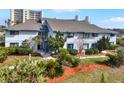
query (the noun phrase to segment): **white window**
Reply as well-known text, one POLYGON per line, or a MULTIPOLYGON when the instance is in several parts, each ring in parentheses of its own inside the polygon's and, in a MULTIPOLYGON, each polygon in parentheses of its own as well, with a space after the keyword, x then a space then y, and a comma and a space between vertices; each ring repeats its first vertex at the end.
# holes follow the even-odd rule
POLYGON ((90 33, 83 33, 83 38, 90 38, 90 33))
POLYGON ((83 45, 83 49, 89 49, 89 44, 88 43, 84 43, 83 45))
POLYGON ((19 43, 10 43, 10 47, 14 47, 12 46, 18 47, 19 45, 19 43))
POLYGON ((67 44, 67 48, 69 48, 73 49, 74 44, 67 44))

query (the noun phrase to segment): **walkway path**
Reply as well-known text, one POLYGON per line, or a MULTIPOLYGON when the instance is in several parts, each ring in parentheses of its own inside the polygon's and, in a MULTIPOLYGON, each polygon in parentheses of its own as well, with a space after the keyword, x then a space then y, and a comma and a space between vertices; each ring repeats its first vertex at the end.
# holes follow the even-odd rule
POLYGON ((86 56, 80 57, 80 59, 91 58, 101 58, 99 57, 103 58, 108 56, 102 55, 94 55, 92 56, 86 56))

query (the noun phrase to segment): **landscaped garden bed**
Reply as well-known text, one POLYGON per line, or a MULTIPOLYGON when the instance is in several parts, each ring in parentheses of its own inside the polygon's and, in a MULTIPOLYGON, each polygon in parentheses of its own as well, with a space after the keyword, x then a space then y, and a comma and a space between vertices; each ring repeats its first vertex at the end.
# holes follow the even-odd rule
POLYGON ((95 70, 99 68, 99 69, 103 69, 110 68, 109 66, 96 64, 91 64, 89 65, 80 65, 76 67, 72 68, 67 67, 63 67, 64 69, 64 74, 60 77, 59 77, 52 79, 48 79, 47 82, 50 83, 58 83, 62 82, 72 76, 76 74, 77 73, 81 72, 90 73, 94 72, 95 70))
MULTIPOLYGON (((75 77, 78 78, 78 77, 74 75, 79 74, 81 74, 81 76, 89 76, 86 81, 85 79, 82 80, 81 78, 81 82, 95 82, 95 81, 88 80, 88 78, 92 79, 93 78, 95 77, 93 73, 96 73, 98 69, 99 71, 98 72, 98 81, 96 78, 96 82, 108 82, 107 81, 105 77, 109 78, 114 75, 113 74, 113 72, 111 76, 108 76, 108 72, 106 77, 106 70, 107 69, 112 69, 112 67, 117 68, 124 64, 123 61, 124 55, 124 50, 123 48, 119 48, 107 55, 109 57, 90 58, 86 58, 80 59, 80 58, 76 56, 76 50, 69 50, 61 48, 58 51, 56 58, 53 60, 50 59, 44 60, 44 58, 36 56, 34 57, 28 54, 32 54, 32 53, 29 48, 20 47, 18 48, 10 47, 7 48, 1 47, 1 50, 5 51, 2 53, 5 54, 5 58, 0 65, 0 82, 9 82, 16 83, 21 82, 25 83, 25 82, 29 83, 54 82, 67 82, 72 80, 70 79, 75 77)), ((124 81, 120 81, 118 82, 122 82, 124 81)), ((97 74, 95 74, 96 75, 97 77, 97 74)))

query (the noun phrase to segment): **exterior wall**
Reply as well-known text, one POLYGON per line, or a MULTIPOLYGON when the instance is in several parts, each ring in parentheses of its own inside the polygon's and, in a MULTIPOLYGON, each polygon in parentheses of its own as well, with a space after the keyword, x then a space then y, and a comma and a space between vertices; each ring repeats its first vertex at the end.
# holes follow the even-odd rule
POLYGON ((11 10, 10 11, 11 14, 10 15, 10 21, 11 21, 10 25, 14 25, 14 9, 13 9, 11 10))
POLYGON ((10 31, 6 31, 5 36, 5 47, 9 47, 10 45, 10 43, 19 43, 19 47, 20 46, 22 42, 26 39, 29 39, 34 37, 38 35, 38 32, 36 31, 21 31, 20 30, 19 35, 10 35, 10 31))
POLYGON ((56 34, 55 34, 47 22, 44 22, 45 25, 47 25, 49 31, 48 36, 48 37, 51 36, 55 37, 56 34))
MULTIPOLYGON (((114 44, 116 44, 116 35, 112 37, 111 38, 110 34, 98 34, 98 36, 97 37, 93 37, 91 33, 89 38, 83 38, 83 34, 79 33, 74 33, 74 37, 70 38, 67 38, 67 39, 64 45, 64 48, 67 48, 67 44, 72 44, 70 43, 74 44, 73 48, 79 50, 79 46, 82 46, 83 48, 83 44, 89 44, 89 48, 92 48, 92 44, 97 43, 98 39, 99 40, 104 36, 109 37, 110 38, 110 42, 114 44)), ((67 34, 63 35, 66 36, 67 36, 67 34)))
POLYGON ((42 12, 40 11, 36 11, 30 10, 29 15, 30 19, 39 20, 42 16, 42 12))
MULTIPOLYGON (((96 42, 101 39, 103 36, 111 38, 110 39, 110 41, 112 44, 116 44, 116 35, 112 36, 110 35, 112 34, 106 33, 107 34, 103 33, 98 33, 96 37, 93 37, 91 32, 91 34, 90 34, 89 38, 83 38, 83 33, 74 33, 74 37, 70 38, 67 38, 67 39, 63 47, 63 48, 67 48, 67 44, 73 44, 73 48, 79 50, 79 47, 83 47, 84 44, 89 44, 89 48, 92 48, 92 44, 98 43, 96 42)), ((48 26, 49 31, 48 36, 53 36, 53 38, 56 34, 57 33, 53 32, 51 28, 47 22, 44 23, 48 26)), ((65 32, 64 35, 64 37, 67 37, 67 32, 65 32)))
POLYGON ((29 10, 28 9, 24 9, 23 12, 23 24, 26 20, 30 19, 29 16, 29 10))
MULTIPOLYGON (((116 35, 112 37, 111 38, 110 34, 98 34, 98 36, 97 37, 93 37, 91 33, 89 38, 83 38, 83 34, 79 33, 74 33, 74 37, 70 38, 67 38, 67 39, 63 47, 63 48, 67 48, 67 44, 73 44, 73 48, 79 50, 79 47, 83 47, 83 44, 89 44, 89 48, 92 48, 92 44, 97 43, 98 39, 99 40, 104 36, 109 37, 110 38, 110 42, 113 42, 111 43, 116 44, 116 35)), ((54 36, 55 36, 55 34, 50 28, 49 33, 49 35, 54 36)), ((64 33, 64 37, 67 37, 67 33, 64 33)))

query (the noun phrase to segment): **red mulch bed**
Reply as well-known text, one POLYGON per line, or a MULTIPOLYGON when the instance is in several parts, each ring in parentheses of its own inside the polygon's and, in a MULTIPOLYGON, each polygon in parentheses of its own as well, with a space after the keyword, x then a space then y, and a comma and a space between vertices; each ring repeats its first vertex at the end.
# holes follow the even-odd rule
POLYGON ((76 67, 72 68, 67 67, 63 66, 64 72, 64 74, 62 76, 54 78, 55 79, 48 79, 47 82, 50 83, 58 83, 63 81, 76 73, 80 72, 84 72, 91 73, 98 68, 111 68, 109 66, 96 64, 92 64, 88 65, 80 65, 76 67))

